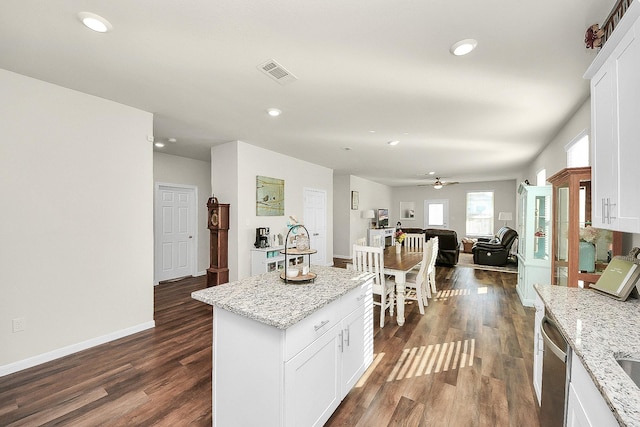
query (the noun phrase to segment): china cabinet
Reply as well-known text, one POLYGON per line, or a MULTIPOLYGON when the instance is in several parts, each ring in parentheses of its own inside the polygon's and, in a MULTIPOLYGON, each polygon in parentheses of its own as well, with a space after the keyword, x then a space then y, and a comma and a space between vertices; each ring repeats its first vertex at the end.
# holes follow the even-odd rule
POLYGON ((518 283, 516 289, 523 305, 533 307, 535 298, 534 284, 551 284, 551 204, 552 186, 530 186, 522 184, 519 188, 518 225, 518 283))
POLYGON ((552 284, 561 286, 582 287, 597 281, 599 276, 606 267, 612 256, 621 254, 621 233, 602 230, 593 230, 594 234, 589 238, 594 246, 594 272, 584 268, 581 270, 580 256, 581 231, 591 224, 591 167, 565 168, 548 179, 553 187, 553 211, 551 272, 552 278, 552 284))
POLYGON ((640 122, 637 118, 640 113, 640 81, 637 77, 640 70, 640 2, 633 1, 585 75, 590 81, 591 87, 593 186, 593 225, 600 228, 640 234, 640 197, 637 190, 637 184, 640 179, 640 170, 637 166, 637 160, 640 156, 640 145, 637 141, 637 137, 640 133, 640 122))

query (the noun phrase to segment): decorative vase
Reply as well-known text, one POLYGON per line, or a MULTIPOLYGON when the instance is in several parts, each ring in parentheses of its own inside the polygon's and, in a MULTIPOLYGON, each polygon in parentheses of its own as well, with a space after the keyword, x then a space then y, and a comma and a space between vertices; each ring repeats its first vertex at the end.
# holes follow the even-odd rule
POLYGON ((580 241, 579 248, 579 270, 591 273, 595 271, 595 248, 594 244, 584 241, 580 241))
POLYGON ((396 251, 397 254, 401 253, 402 246, 401 243, 396 243, 395 247, 396 251))

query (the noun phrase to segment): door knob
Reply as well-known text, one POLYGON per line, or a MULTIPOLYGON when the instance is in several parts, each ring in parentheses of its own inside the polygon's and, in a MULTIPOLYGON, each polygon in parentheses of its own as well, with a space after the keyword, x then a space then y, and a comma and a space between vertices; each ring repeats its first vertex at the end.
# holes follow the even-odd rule
POLYGON ((193 236, 190 235, 188 238, 191 239, 193 236))
POLYGON ((319 233, 315 233, 312 235, 317 236, 319 235, 319 233))

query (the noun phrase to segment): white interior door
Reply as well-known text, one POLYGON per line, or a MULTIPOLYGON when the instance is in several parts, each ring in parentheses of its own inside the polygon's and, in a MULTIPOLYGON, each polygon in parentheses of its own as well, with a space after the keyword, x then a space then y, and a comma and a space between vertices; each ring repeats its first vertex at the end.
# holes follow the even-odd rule
POLYGON ((311 255, 311 264, 326 265, 326 225, 327 221, 326 214, 326 192, 322 190, 318 190, 305 188, 303 198, 304 220, 303 224, 310 233, 310 247, 317 250, 316 254, 311 255))
POLYGON ((425 212, 424 217, 424 228, 447 229, 449 224, 449 204, 448 199, 434 199, 430 200, 425 200, 424 205, 425 212))
POLYGON ((195 240, 196 208, 195 187, 166 185, 157 183, 156 190, 155 223, 155 263, 156 283, 162 281, 193 275, 194 271, 196 245, 195 240))

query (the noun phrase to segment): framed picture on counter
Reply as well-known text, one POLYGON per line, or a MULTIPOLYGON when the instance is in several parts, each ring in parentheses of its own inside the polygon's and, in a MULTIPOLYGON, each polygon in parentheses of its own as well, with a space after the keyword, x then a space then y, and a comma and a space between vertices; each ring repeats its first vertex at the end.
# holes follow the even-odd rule
POLYGON ((351 191, 351 209, 353 210, 357 210, 359 207, 359 192, 357 191, 351 191))

